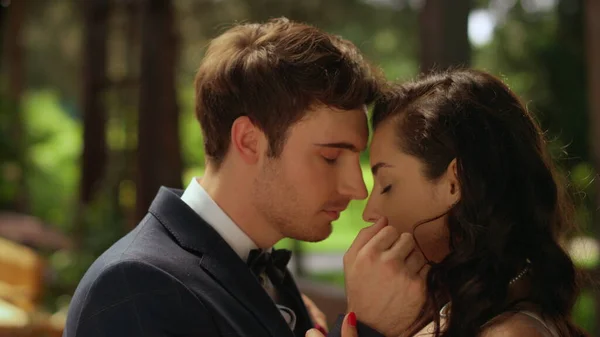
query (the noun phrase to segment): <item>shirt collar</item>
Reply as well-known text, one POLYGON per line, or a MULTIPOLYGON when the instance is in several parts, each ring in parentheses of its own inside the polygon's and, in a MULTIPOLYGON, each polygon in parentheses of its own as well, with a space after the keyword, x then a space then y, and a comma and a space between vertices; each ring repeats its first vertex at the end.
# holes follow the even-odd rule
POLYGON ((244 262, 246 261, 251 250, 258 248, 257 246, 247 234, 242 231, 239 227, 211 197, 199 183, 197 177, 193 177, 181 198, 186 204, 191 208, 222 236, 222 237, 244 262))

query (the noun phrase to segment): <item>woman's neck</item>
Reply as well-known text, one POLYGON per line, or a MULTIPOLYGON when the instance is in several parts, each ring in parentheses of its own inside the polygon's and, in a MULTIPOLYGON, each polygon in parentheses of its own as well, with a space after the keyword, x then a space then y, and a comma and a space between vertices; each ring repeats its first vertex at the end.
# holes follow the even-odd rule
POLYGON ((506 300, 504 303, 504 306, 509 309, 538 311, 537 307, 531 300, 532 282, 530 273, 528 273, 513 284, 509 285, 506 300))

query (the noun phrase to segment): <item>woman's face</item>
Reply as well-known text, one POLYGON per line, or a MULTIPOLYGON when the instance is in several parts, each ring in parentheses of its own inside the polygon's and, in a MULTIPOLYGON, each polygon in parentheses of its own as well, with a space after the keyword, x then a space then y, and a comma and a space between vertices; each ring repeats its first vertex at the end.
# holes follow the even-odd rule
POLYGON ((374 178, 374 186, 362 217, 367 221, 374 221, 382 216, 387 218, 389 224, 402 232, 413 233, 417 242, 429 260, 437 262, 441 261, 449 252, 449 240, 447 226, 447 214, 433 221, 422 224, 413 231, 415 225, 428 219, 434 218, 447 212, 459 199, 460 195, 455 170, 455 160, 450 164, 447 171, 439 178, 433 181, 426 177, 424 163, 419 159, 400 150, 395 128, 396 124, 392 119, 381 123, 375 131, 373 137, 370 150, 370 162, 374 178))

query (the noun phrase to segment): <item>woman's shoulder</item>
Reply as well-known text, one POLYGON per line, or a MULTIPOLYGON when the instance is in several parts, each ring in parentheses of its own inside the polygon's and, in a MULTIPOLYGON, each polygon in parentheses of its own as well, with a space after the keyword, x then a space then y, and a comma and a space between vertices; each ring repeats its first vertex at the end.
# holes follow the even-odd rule
POLYGON ((505 313, 495 318, 483 327, 481 337, 497 337, 501 336, 505 337, 518 336, 545 337, 556 337, 558 336, 553 326, 547 322, 539 315, 533 312, 527 311, 518 311, 505 313))

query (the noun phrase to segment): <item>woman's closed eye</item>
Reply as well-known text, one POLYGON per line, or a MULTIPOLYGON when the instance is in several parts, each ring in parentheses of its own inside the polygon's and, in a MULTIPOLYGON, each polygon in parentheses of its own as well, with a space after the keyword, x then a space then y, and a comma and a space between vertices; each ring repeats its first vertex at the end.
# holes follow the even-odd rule
POLYGON ((389 185, 387 185, 382 189, 380 193, 383 194, 384 194, 390 191, 392 186, 390 183, 389 185))

